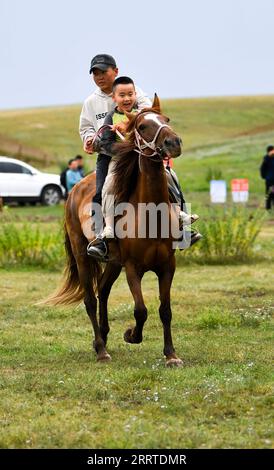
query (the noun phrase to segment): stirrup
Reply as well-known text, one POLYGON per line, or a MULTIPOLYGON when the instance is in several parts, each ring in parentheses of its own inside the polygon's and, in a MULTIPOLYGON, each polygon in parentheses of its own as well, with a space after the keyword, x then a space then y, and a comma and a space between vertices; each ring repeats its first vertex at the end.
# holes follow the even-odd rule
POLYGON ((107 261, 108 259, 108 247, 106 242, 100 238, 99 237, 90 242, 87 247, 87 252, 88 256, 90 256, 100 261, 107 261))
MULTIPOLYGON (((190 245, 186 247, 180 248, 179 249, 180 251, 184 251, 185 249, 189 248, 197 242, 203 238, 203 236, 200 232, 192 230, 191 229, 191 234, 190 245)), ((181 241, 183 241, 183 235, 180 240, 181 241)))

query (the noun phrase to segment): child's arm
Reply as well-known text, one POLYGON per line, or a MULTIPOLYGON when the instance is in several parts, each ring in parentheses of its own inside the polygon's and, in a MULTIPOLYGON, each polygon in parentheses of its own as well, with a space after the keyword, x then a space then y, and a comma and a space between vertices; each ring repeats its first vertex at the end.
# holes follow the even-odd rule
POLYGON ((110 129, 106 129, 103 133, 101 138, 100 145, 100 153, 103 153, 108 155, 112 155, 113 152, 112 151, 113 144, 117 143, 116 142, 116 136, 115 131, 113 131, 110 129))

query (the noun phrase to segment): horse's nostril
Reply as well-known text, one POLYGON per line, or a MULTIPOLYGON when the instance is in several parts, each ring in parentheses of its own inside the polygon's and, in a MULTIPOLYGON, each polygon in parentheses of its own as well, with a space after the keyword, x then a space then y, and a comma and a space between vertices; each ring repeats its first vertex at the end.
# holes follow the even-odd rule
POLYGON ((179 137, 175 137, 173 138, 165 138, 164 143, 166 146, 167 147, 176 147, 181 145, 182 141, 179 137))
POLYGON ((168 138, 165 138, 164 142, 167 147, 173 146, 172 145, 172 139, 168 138))

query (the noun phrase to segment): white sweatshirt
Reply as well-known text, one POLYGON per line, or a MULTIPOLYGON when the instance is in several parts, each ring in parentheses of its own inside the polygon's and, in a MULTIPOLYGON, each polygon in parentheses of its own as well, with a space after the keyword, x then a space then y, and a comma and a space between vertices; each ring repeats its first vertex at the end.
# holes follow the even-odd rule
MULTIPOLYGON (((88 138, 92 138, 99 128, 104 124, 104 120, 107 113, 113 110, 115 106, 115 104, 112 99, 111 95, 112 94, 108 95, 102 92, 100 88, 96 88, 96 89, 85 101, 83 105, 80 117, 79 130, 82 141, 85 142, 88 138)), ((135 86, 136 93, 137 97, 137 108, 140 110, 146 107, 151 107, 152 105, 150 100, 139 87, 135 86)))

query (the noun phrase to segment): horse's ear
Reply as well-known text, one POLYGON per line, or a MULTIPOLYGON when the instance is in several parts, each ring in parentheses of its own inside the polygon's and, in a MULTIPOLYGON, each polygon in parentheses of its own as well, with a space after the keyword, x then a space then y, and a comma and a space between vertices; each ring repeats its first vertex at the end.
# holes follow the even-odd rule
POLYGON ((160 101, 159 98, 155 92, 154 96, 154 100, 152 106, 152 108, 156 109, 158 112, 162 112, 161 111, 160 101))
POLYGON ((136 114, 127 112, 128 111, 124 111, 124 113, 127 117, 130 123, 136 118, 136 114))

